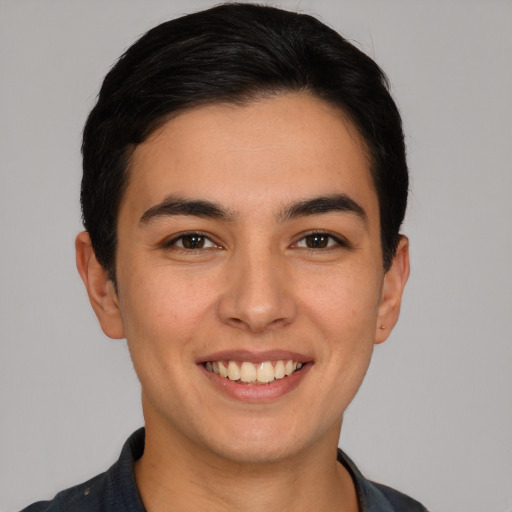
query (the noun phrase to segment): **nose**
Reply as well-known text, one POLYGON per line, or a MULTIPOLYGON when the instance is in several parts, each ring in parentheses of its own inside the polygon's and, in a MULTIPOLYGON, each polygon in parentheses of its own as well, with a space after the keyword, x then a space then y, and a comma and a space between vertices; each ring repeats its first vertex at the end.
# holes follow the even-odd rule
POLYGON ((260 333, 290 324, 296 316, 297 307, 291 291, 292 285, 289 273, 278 256, 273 255, 271 250, 254 252, 246 251, 232 258, 226 272, 226 285, 218 304, 218 311, 221 321, 234 327, 256 333, 260 333))

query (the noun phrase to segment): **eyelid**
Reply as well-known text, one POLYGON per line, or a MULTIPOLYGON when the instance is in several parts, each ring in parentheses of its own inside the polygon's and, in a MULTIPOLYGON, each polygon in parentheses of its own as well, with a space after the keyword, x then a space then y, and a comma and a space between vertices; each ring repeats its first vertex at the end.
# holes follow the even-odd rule
POLYGON ((299 242, 303 241, 305 239, 309 236, 313 236, 315 235, 328 237, 337 243, 328 246, 324 248, 313 248, 303 247, 310 251, 319 251, 337 248, 338 247, 350 248, 352 247, 348 240, 344 237, 339 234, 335 234, 331 232, 324 230, 316 230, 308 231, 297 236, 295 241, 292 245, 293 247, 297 247, 299 242))
MULTIPOLYGON (((188 231, 180 232, 164 239, 160 246, 165 249, 168 249, 173 247, 177 250, 181 250, 186 252, 201 251, 214 248, 223 249, 222 245, 216 241, 214 237, 210 234, 199 230, 192 230, 188 231), (178 246, 177 242, 188 236, 194 236, 201 237, 209 241, 214 247, 207 247, 195 249, 190 249, 178 246)), ((309 236, 325 236, 336 243, 331 244, 324 248, 318 248, 298 247, 305 249, 315 252, 341 247, 350 248, 352 247, 346 238, 337 233, 335 234, 329 231, 318 229, 313 229, 296 236, 294 241, 291 246, 297 248, 299 243, 309 236)))
POLYGON ((207 249, 218 248, 222 248, 222 246, 214 240, 214 239, 210 234, 197 230, 191 230, 178 233, 167 238, 159 245, 164 249, 168 249, 173 247, 179 250, 187 252, 201 251, 207 249), (195 249, 188 249, 184 247, 180 247, 175 244, 180 240, 188 236, 195 236, 193 235, 204 238, 212 243, 216 247, 210 247, 195 249))

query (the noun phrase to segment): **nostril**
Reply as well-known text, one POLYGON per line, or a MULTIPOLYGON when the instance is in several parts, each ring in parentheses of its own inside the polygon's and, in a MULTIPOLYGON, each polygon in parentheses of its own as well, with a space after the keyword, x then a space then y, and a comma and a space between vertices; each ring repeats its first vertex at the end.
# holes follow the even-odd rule
POLYGON ((253 317, 241 319, 241 318, 232 317, 227 320, 227 323, 236 328, 248 330, 255 333, 259 333, 283 327, 290 323, 290 320, 285 318, 276 318, 269 321, 264 317, 257 318, 253 317))

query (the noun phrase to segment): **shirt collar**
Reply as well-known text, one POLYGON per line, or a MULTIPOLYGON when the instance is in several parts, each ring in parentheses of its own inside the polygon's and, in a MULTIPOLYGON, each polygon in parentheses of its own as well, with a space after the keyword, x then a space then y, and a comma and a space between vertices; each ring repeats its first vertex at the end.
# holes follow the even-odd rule
MULTIPOLYGON (((108 471, 109 484, 114 494, 113 498, 117 509, 120 512, 146 512, 137 487, 134 470, 135 462, 143 455, 145 442, 145 431, 144 427, 134 432, 128 439, 124 445, 119 459, 108 471)), ((348 471, 354 483, 357 495, 360 512, 390 512, 394 510, 376 485, 366 479, 361 473, 353 462, 345 453, 338 449, 338 460, 348 471)))

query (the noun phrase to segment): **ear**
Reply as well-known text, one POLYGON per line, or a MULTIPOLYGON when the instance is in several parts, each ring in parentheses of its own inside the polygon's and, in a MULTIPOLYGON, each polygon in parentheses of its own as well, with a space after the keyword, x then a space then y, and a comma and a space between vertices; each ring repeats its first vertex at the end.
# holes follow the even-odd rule
POLYGON ((103 331, 108 337, 116 339, 124 338, 124 331, 120 314, 118 297, 112 282, 108 277, 108 273, 101 265, 96 258, 88 233, 84 231, 78 234, 75 242, 76 254, 76 262, 78 270, 86 288, 90 302, 95 312, 103 331))
POLYGON ((377 319, 375 343, 383 343, 388 337, 398 320, 399 316, 402 296, 404 288, 410 273, 409 248, 409 240, 402 234, 391 266, 384 276, 382 287, 377 319))

